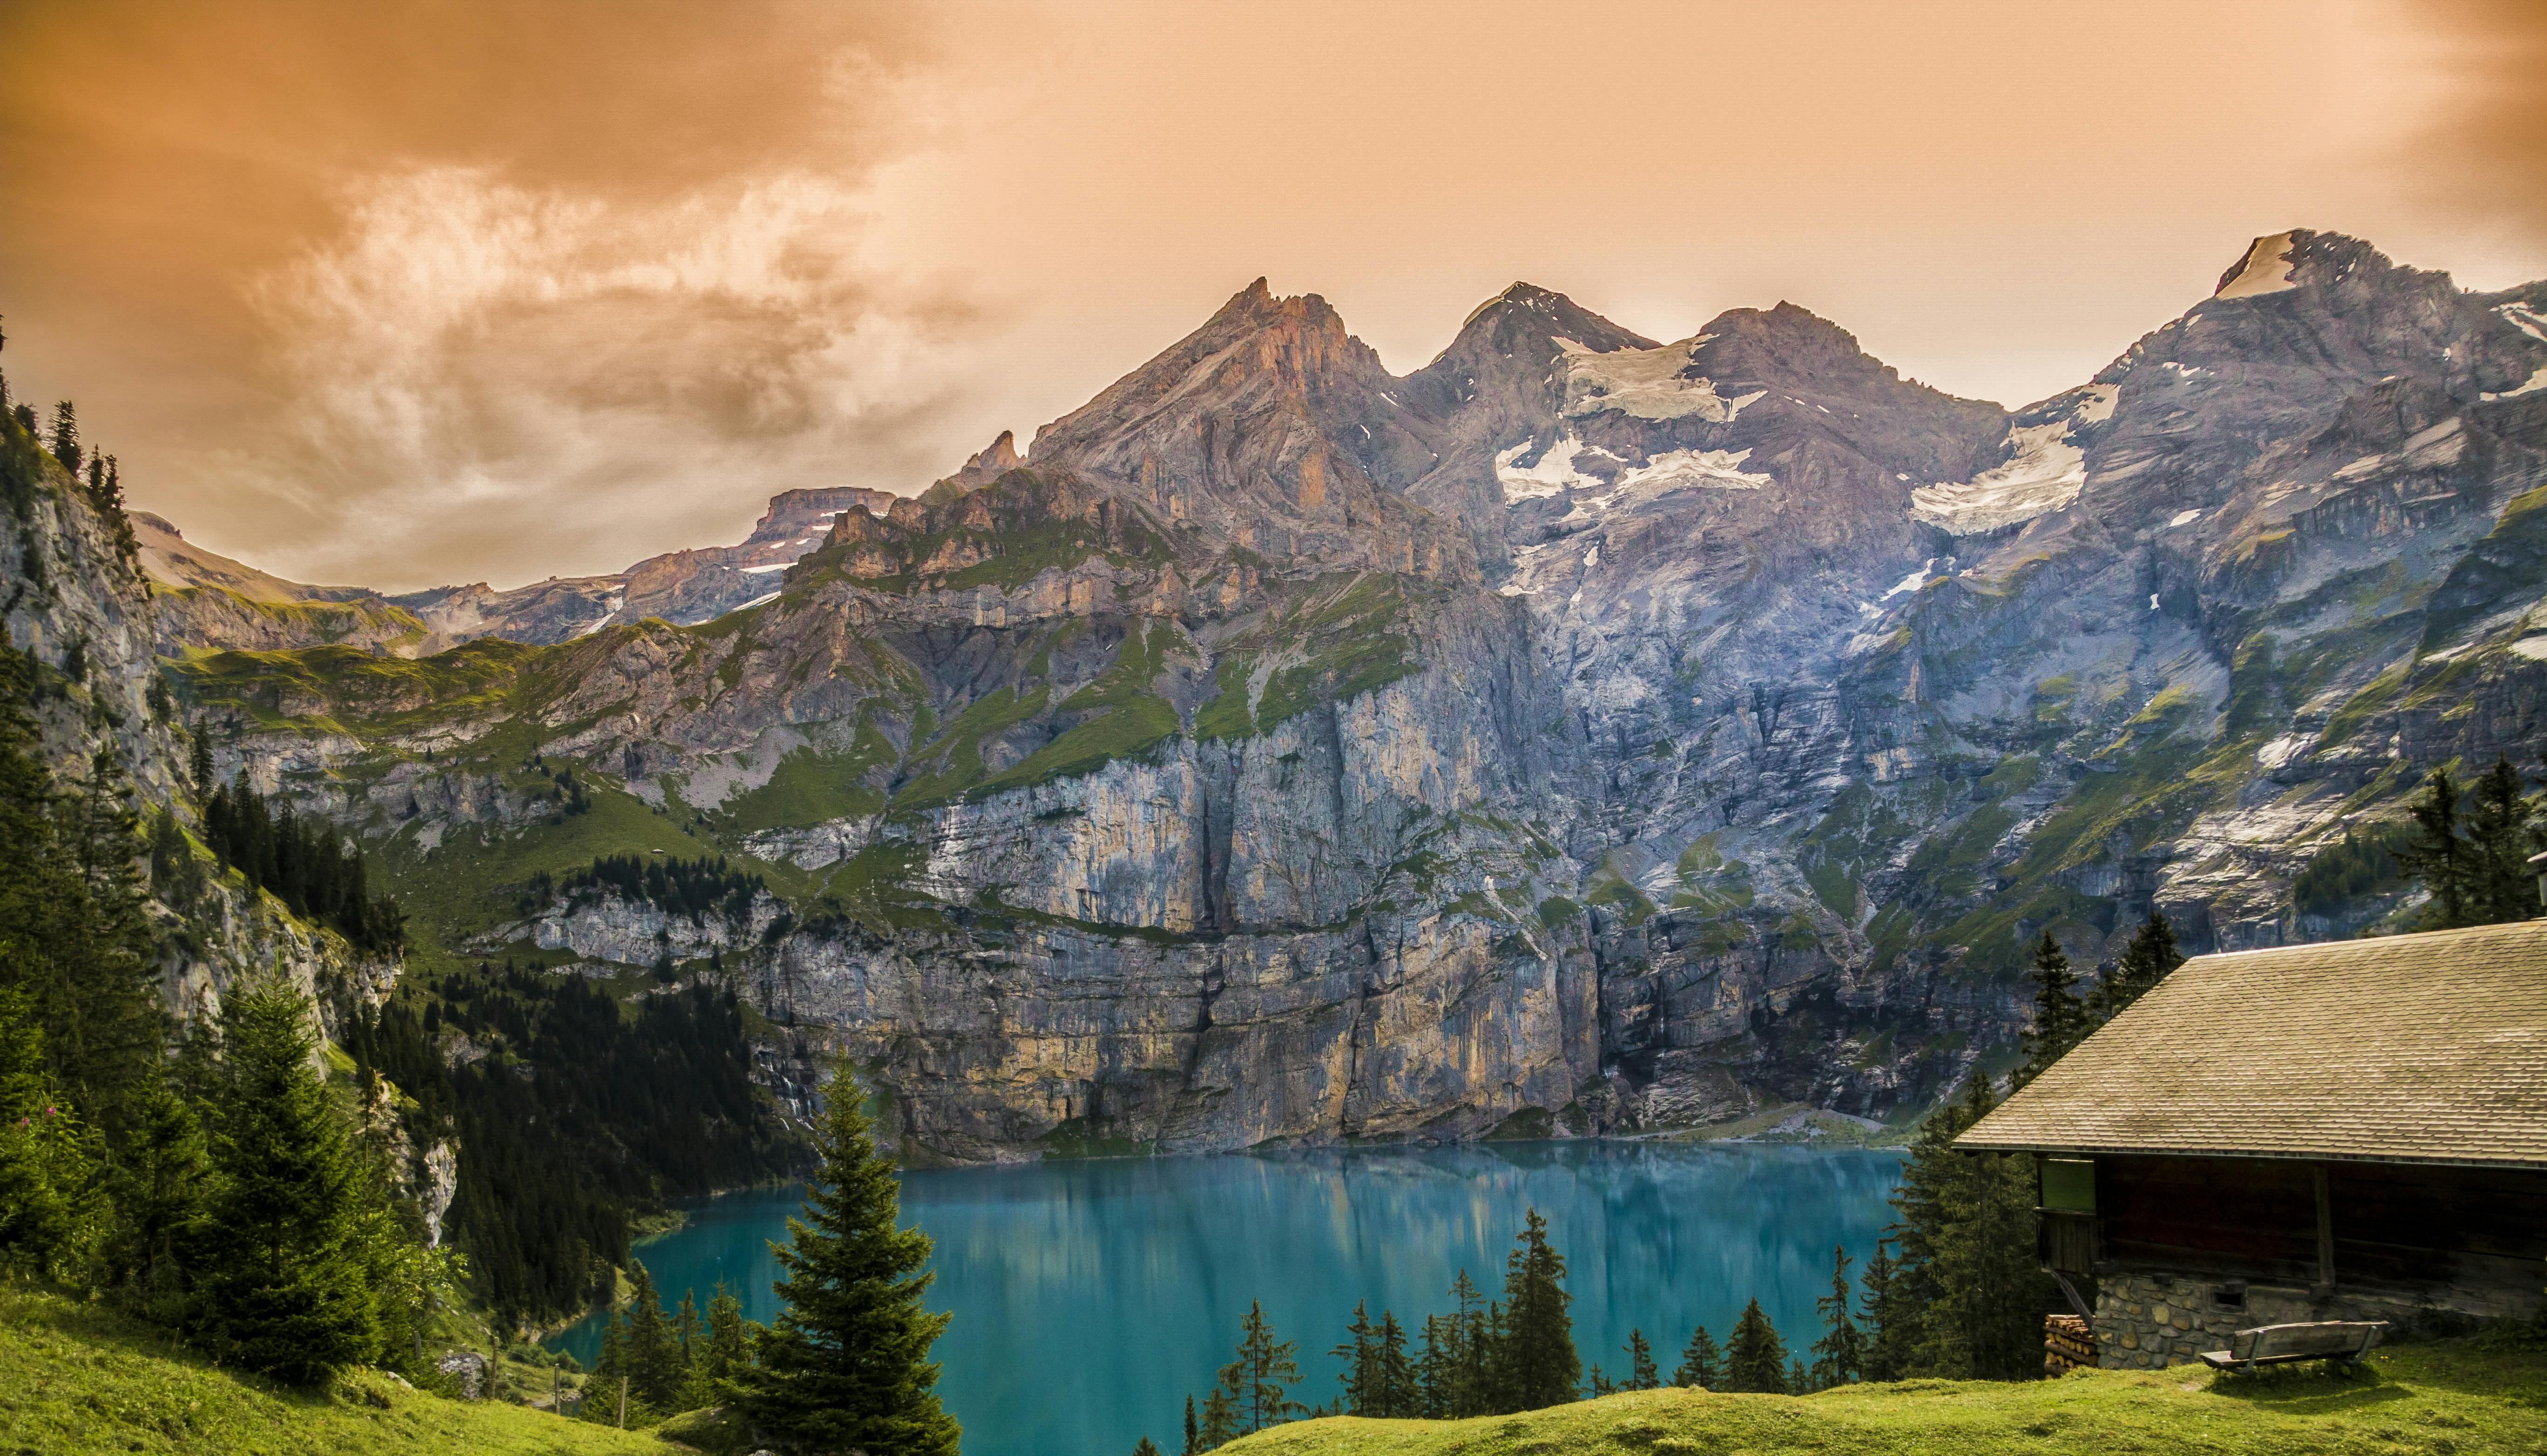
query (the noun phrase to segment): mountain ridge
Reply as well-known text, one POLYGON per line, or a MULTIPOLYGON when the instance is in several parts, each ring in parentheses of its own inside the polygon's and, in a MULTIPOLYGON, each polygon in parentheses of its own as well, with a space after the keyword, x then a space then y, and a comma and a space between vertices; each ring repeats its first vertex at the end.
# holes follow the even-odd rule
MULTIPOLYGON (((2025 948, 2047 928, 2091 966, 2154 908, 2197 949, 2344 934, 2397 912, 2405 887, 2385 884, 2327 914, 2297 906, 2289 887, 2319 848, 2393 819, 2420 765, 2534 753, 2547 713, 2547 401, 2543 287, 2471 295, 2351 239, 2298 229, 2251 243, 2216 289, 2080 385, 2015 411, 1917 385, 1800 306, 1727 310, 1691 338, 1658 345, 1527 284, 1489 299, 1423 370, 1393 378, 1321 299, 1244 288, 1199 327, 1037 434, 1021 461, 996 443, 921 497, 839 515, 762 600, 692 626, 613 620, 573 642, 387 665, 357 655, 196 653, 166 669, 231 768, 373 838, 403 876, 438 885, 495 848, 526 870, 565 850, 524 755, 573 761, 703 852, 752 856, 785 881, 785 926, 717 951, 764 1011, 835 1037, 890 1092, 907 1156, 981 1159, 1091 1146, 1179 1151, 1291 1142, 1679 1129, 1800 1100, 1871 1117, 1906 1116, 1974 1066, 2013 1055, 2025 948)), ((477 951, 576 932, 567 905, 518 919, 509 882, 430 932, 477 951)))

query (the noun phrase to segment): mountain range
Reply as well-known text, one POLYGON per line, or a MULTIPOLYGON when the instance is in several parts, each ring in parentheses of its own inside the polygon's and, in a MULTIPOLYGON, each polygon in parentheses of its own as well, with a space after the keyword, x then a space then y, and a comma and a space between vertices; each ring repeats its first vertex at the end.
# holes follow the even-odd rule
POLYGON ((1910 382, 1799 305, 1725 311, 1691 338, 1660 344, 1521 283, 1482 303, 1429 366, 1394 377, 1322 299, 1245 288, 1193 332, 1017 448, 1003 437, 922 493, 790 490, 742 546, 656 557, 616 576, 390 595, 283 583, 139 517, 150 587, 105 585, 79 613, 13 596, 10 632, 56 665, 73 639, 131 701, 158 683, 230 771, 361 834, 395 874, 432 958, 524 955, 732 977, 772 1020, 825 1031, 876 1083, 906 1156, 946 1158, 1664 1130, 1800 1108, 1896 1121, 2017 1044, 2029 948, 2047 930, 2092 966, 2155 910, 2197 951, 2324 938, 2387 924, 2413 897, 2380 872, 2295 895, 2311 864, 2378 840, 2429 766, 2537 755, 2547 665, 2547 283, 2481 295, 2336 234, 2292 230, 2241 249, 2211 294, 2075 387, 2015 412, 1910 382), (552 885, 596 853, 724 854, 766 881, 749 912, 708 917, 552 885), (560 775, 578 776, 590 810, 565 813, 560 775))

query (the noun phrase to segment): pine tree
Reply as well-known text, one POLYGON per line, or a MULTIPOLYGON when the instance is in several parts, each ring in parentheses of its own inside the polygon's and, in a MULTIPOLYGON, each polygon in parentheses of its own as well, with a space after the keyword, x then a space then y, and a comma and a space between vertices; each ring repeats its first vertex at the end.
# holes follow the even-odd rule
POLYGON ((1134 1449, 1133 1456, 1162 1456, 1161 1451, 1145 1433, 1138 1440, 1134 1449))
POLYGON ((1812 1382, 1812 1376, 1800 1357, 1791 1358, 1786 1375, 1787 1389, 1791 1394, 1811 1394, 1816 1388, 1812 1382))
POLYGON ((1861 1322, 1863 1332, 1862 1375, 1868 1382, 1888 1382, 1902 1378, 1908 1367, 1909 1344, 1916 1331, 1901 1306, 1894 1284, 1895 1265, 1885 1241, 1879 1239, 1875 1251, 1869 1256, 1861 1280, 1861 1322))
POLYGON ((1188 1394, 1186 1399, 1184 1417, 1184 1443, 1181 1456, 1198 1456, 1207 1449, 1203 1444, 1197 1422, 1195 1408, 1192 1397, 1188 1394))
POLYGON ((2420 880, 2429 898, 2415 928, 2425 930, 2456 928, 2475 923, 2477 865, 2459 825, 2460 791, 2445 765, 2433 768, 2424 781, 2424 795, 2410 808, 2412 834, 2399 851, 2399 860, 2420 880))
POLYGON ((209 722, 199 719, 188 731, 189 747, 189 776, 199 798, 209 798, 218 786, 212 751, 209 722))
POLYGON ((1220 1387, 1229 1394, 1244 1422, 1241 1434, 1249 1434, 1285 1420, 1306 1408, 1286 1397, 1287 1388, 1297 1383, 1296 1342, 1275 1340, 1259 1303, 1252 1300, 1250 1313, 1242 1319, 1242 1335, 1235 1360, 1220 1370, 1220 1387))
POLYGON ((2040 1375, 2042 1316, 2067 1307, 2051 1280, 2037 1265, 2033 1168, 2030 1156, 1964 1156, 1951 1150, 1952 1139, 1985 1115, 1994 1104, 1984 1078, 1975 1077, 1962 1098, 1934 1112, 1922 1126, 1892 1202, 1901 1219, 1894 1229, 1901 1254, 1889 1286, 1905 1320, 1906 1374, 1953 1379, 2029 1379, 2040 1375))
POLYGON ((1721 1357, 1715 1342, 1703 1325, 1696 1328, 1674 1374, 1673 1385, 1686 1389, 1719 1390, 1724 1388, 1725 1380, 1721 1357))
POLYGON ((73 401, 65 399, 57 402, 53 412, 49 449, 59 463, 76 478, 80 471, 82 456, 73 401))
POLYGON ((2177 947, 2170 922, 2153 910, 2135 934, 2097 993, 2097 1011, 2107 1019, 2125 1009, 2155 986, 2186 959, 2177 947))
POLYGON ((0 984, 0 1270, 42 1277, 65 1277, 81 1262, 96 1233, 102 1211, 95 1193, 98 1144, 54 1087, 43 1044, 43 1030, 17 987, 0 984))
POLYGON ((843 1070, 836 1074, 814 1140, 821 1163, 805 1205, 806 1219, 788 1221, 792 1245, 775 1250, 785 1276, 773 1286, 786 1305, 759 1343, 760 1359, 739 1382, 737 1406, 753 1425, 785 1441, 822 1450, 863 1450, 873 1456, 955 1456, 960 1429, 933 1392, 939 1369, 926 1355, 950 1317, 926 1312, 922 1303, 934 1276, 923 1269, 932 1245, 926 1234, 899 1228, 899 1179, 890 1161, 878 1151, 853 1078, 843 1070))
POLYGON ((1831 1292, 1817 1301, 1817 1312, 1825 1326, 1824 1335, 1811 1346, 1814 1359, 1810 1372, 1812 1389, 1828 1389, 1860 1379, 1865 1363, 1864 1339, 1852 1315, 1852 1294, 1848 1274, 1850 1261, 1843 1245, 1835 1245, 1831 1292))
POLYGON ((2525 861, 2539 845, 2531 826, 2531 806, 2521 776, 2505 756, 2499 756, 2497 763, 2473 784, 2466 817, 2469 866, 2468 884, 2469 911, 2474 923, 2498 923, 2531 918, 2541 912, 2535 877, 2525 861))
POLYGON ((1406 1331, 1391 1312, 1383 1311, 1377 1338, 1377 1393, 1379 1409, 1375 1413, 1386 1418, 1412 1418, 1420 1414, 1421 1404, 1415 1367, 1408 1355, 1406 1331))
POLYGON ((1781 1394, 1789 1391, 1787 1346, 1755 1297, 1751 1300, 1731 1332, 1726 1347, 1726 1391, 1781 1394))
POLYGON ((1586 1399, 1598 1399, 1615 1393, 1617 1387, 1607 1376, 1599 1362, 1592 1362, 1586 1380, 1586 1399))
POLYGON ((116 1222, 103 1267, 106 1276, 144 1317, 178 1329, 189 1326, 192 1263, 204 1235, 214 1183, 209 1143, 193 1106, 163 1077, 154 1077, 136 1099, 136 1127, 118 1168, 112 1196, 116 1222))
POLYGON ((156 1064, 165 1024, 156 996, 156 948, 140 881, 140 847, 120 767, 111 754, 99 753, 80 793, 59 794, 40 754, 33 722, 24 705, 33 697, 33 661, 0 632, 0 985, 18 987, 42 1031, 41 1047, 53 1089, 119 1147, 128 1128, 127 1103, 156 1064))
POLYGON ((90 775, 64 806, 78 879, 77 892, 57 905, 59 931, 66 939, 52 950, 77 1026, 77 1061, 65 1064, 67 1090, 119 1146, 130 1125, 129 1103, 157 1064, 168 1021, 156 994, 158 938, 148 914, 143 843, 129 780, 113 751, 101 748, 92 757, 90 775))
POLYGON ((630 1260, 631 1297, 621 1337, 621 1348, 633 1401, 658 1415, 675 1413, 689 1376, 671 1320, 666 1317, 649 1270, 641 1260, 630 1260))
POLYGON ((2082 1040, 2091 1028, 2086 1008, 2074 989, 2077 979, 2063 947, 2047 927, 2036 948, 2030 975, 2037 988, 2033 1022, 2025 1038, 2027 1059, 2018 1075, 2027 1082, 2039 1075, 2082 1040))
POLYGON ((1504 1330, 1495 1350, 1494 1376, 1498 1407, 1508 1412, 1536 1410, 1572 1401, 1581 1377, 1581 1365, 1571 1337, 1570 1293, 1564 1288, 1565 1262, 1547 1243, 1545 1222, 1533 1208, 1527 1212, 1525 1228, 1508 1259, 1503 1316, 1504 1330))
POLYGON ((1630 1340, 1625 1347, 1630 1356, 1630 1374, 1623 1388, 1631 1391, 1653 1390, 1660 1387, 1661 1382, 1650 1344, 1639 1328, 1631 1328, 1630 1340))
POLYGON ((1344 1386, 1343 1403, 1346 1413, 1362 1416, 1378 1415, 1376 1329, 1367 1320, 1364 1304, 1358 1303, 1348 1329, 1348 1339, 1329 1352, 1345 1364, 1339 1379, 1344 1386))
POLYGON ((199 1275, 208 1328, 221 1357, 295 1385, 313 1385, 337 1368, 374 1359, 379 1348, 373 1306, 355 1242, 358 1190, 345 1146, 342 1121, 312 1064, 315 1047, 307 1001, 287 984, 268 981, 234 985, 221 1012, 221 1105, 214 1151, 220 1186, 208 1221, 199 1275))
POLYGON ((1199 1434, 1200 1448, 1208 1452, 1236 1439, 1241 1434, 1239 1407, 1235 1398, 1225 1386, 1217 1385, 1208 1393, 1203 1406, 1199 1434))
POLYGON ((683 1403, 692 1410, 724 1403, 739 1372, 750 1363, 750 1323, 744 1319, 741 1300, 720 1279, 706 1309, 704 1333, 692 1366, 690 1390, 683 1403))

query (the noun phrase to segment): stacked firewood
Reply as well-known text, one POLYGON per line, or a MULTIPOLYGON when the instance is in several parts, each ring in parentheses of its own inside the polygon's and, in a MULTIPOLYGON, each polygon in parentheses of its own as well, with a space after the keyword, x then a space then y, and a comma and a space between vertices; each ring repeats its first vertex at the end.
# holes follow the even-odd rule
POLYGON ((2093 1332, 2087 1321, 2074 1315, 2050 1315, 2045 1318, 2045 1368, 2047 1377, 2057 1377, 2078 1368, 2094 1368, 2098 1365, 2097 1348, 2093 1332))

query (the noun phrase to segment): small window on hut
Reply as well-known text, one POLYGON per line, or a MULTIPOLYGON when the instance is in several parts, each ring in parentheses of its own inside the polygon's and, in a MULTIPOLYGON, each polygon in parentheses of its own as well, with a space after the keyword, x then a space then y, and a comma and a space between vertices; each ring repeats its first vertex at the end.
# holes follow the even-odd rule
POLYGON ((2040 1162, 2042 1207, 2048 1210, 2091 1214, 2096 1212, 2094 1165, 2091 1160, 2079 1159, 2043 1158, 2040 1162))

